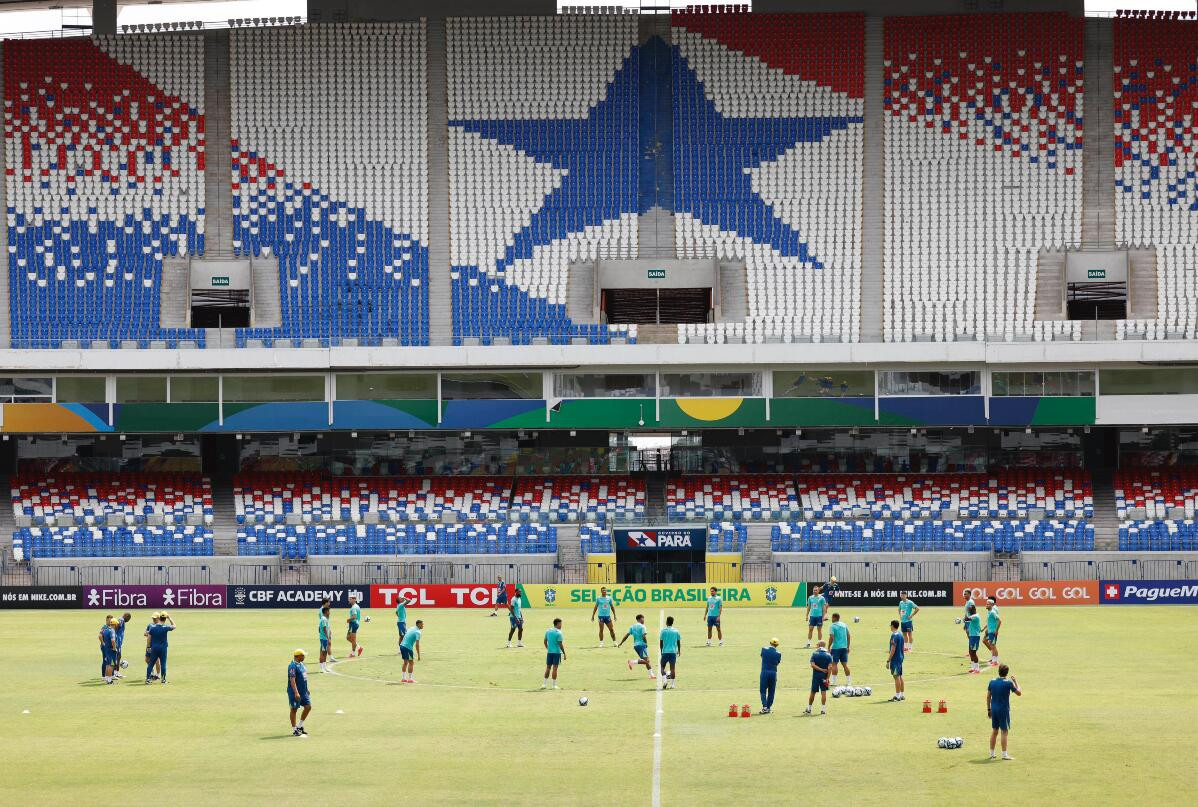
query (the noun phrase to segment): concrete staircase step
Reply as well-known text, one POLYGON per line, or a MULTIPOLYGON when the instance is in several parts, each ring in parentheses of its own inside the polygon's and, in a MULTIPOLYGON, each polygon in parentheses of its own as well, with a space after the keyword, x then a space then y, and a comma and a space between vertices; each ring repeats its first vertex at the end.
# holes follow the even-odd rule
POLYGON ((883 19, 870 15, 865 22, 865 87, 862 178, 863 190, 861 232, 862 244, 860 341, 882 341, 884 314, 884 193, 885 189, 883 95, 883 19))
POLYGON ((426 47, 427 135, 428 228, 429 274, 428 291, 429 339, 432 344, 450 344, 453 336, 452 307, 452 284, 450 275, 449 176, 446 25, 444 19, 430 19, 425 22, 426 47))

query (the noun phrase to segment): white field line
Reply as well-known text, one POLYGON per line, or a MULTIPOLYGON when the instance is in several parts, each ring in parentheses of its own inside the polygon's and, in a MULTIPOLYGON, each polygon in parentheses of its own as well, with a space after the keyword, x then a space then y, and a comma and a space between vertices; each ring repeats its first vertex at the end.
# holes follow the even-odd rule
MULTIPOLYGON (((654 744, 652 772, 652 807, 660 807, 661 801, 661 785, 662 737, 664 712, 663 707, 663 695, 665 682, 664 674, 660 668, 660 658, 659 667, 658 685, 656 689, 654 744)), ((659 609, 659 636, 664 624, 665 615, 663 609, 659 609)))

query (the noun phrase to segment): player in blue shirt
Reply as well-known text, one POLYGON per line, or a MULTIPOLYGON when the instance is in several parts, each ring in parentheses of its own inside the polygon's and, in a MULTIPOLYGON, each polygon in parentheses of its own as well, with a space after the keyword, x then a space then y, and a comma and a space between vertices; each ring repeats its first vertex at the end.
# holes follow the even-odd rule
POLYGON ((652 666, 647 639, 647 630, 644 624, 644 614, 637 614, 634 622, 630 627, 625 635, 620 641, 618 646, 622 646, 624 642, 631 636, 634 642, 633 648, 639 658, 635 662, 631 659, 626 660, 630 670, 639 665, 645 666, 648 671, 649 678, 653 679, 656 677, 652 666))
POLYGON ((117 654, 116 637, 115 629, 117 624, 117 618, 108 615, 100 632, 100 645, 103 658, 103 677, 106 684, 113 684, 117 654))
POLYGON ((561 629, 562 622, 561 618, 554 618, 551 628, 547 630, 543 641, 546 651, 546 665, 543 684, 540 689, 547 689, 552 678, 552 689, 558 689, 557 680, 560 663, 566 658, 566 651, 563 633, 561 629))
POLYGON ((159 665, 160 675, 160 682, 165 685, 167 681, 168 634, 175 629, 174 621, 167 612, 160 612, 160 623, 150 625, 146 632, 150 644, 146 675, 146 684, 152 683, 152 675, 155 663, 159 665))
POLYGON ((705 619, 707 630, 707 639, 706 646, 711 647, 713 627, 716 632, 719 646, 723 646, 722 626, 721 622, 723 602, 716 586, 711 586, 705 613, 705 619))
POLYGON ((289 663, 287 687, 290 707, 290 720, 293 736, 306 736, 308 732, 304 728, 304 721, 310 713, 312 706, 308 685, 306 668, 304 664, 305 653, 302 649, 298 649, 293 652, 293 661, 289 663), (297 723, 297 711, 302 708, 302 712, 297 723))
POLYGON ((681 652, 681 637, 679 632, 674 626, 674 617, 669 615, 666 619, 666 627, 662 629, 659 638, 660 661, 662 672, 662 689, 676 689, 676 669, 677 659, 681 652))
POLYGON ((894 679, 895 687, 895 695, 889 700, 897 702, 905 701, 905 687, 903 677, 904 648, 905 644, 898 620, 892 620, 890 624, 892 632, 890 636, 886 665, 894 679))
POLYGON ((898 607, 900 617, 901 631, 904 635, 906 644, 905 648, 905 652, 910 652, 913 648, 913 619, 920 609, 905 593, 900 593, 900 600, 898 607))
POLYGON ((1011 692, 1020 697, 1023 693, 1012 675, 1008 680, 1009 666, 1002 663, 998 669, 999 677, 989 682, 986 695, 987 711, 992 723, 992 731, 990 739, 990 759, 994 759, 996 739, 1001 731, 1002 760, 1013 760, 1008 753, 1008 736, 1010 725, 1010 712, 1009 699, 1011 692))
POLYGON ((981 616, 977 613, 976 606, 971 603, 968 607, 965 627, 968 640, 968 653, 971 663, 969 674, 980 674, 978 654, 982 630, 981 616))
POLYGON ((775 697, 777 685, 777 669, 782 659, 781 653, 777 649, 780 643, 776 637, 769 641, 769 646, 761 649, 761 668, 759 682, 759 688, 762 707, 759 713, 765 715, 770 714, 775 697))
POLYGON ((823 595, 821 587, 815 585, 812 595, 808 597, 806 609, 806 616, 808 623, 808 640, 805 647, 810 649, 813 631, 818 631, 817 639, 822 640, 822 628, 827 601, 823 595))
POLYGON ((835 686, 838 673, 838 667, 843 666, 847 684, 852 686, 851 671, 848 664, 848 658, 851 647, 851 634, 846 623, 840 621, 840 613, 833 613, 829 633, 829 652, 832 658, 830 670, 830 685, 835 686))
POLYGON ((160 619, 160 612, 153 612, 150 623, 148 624, 144 633, 146 638, 145 647, 145 662, 148 666, 152 665, 154 668, 150 675, 151 680, 158 680, 160 676, 160 664, 156 661, 152 661, 150 646, 149 628, 154 625, 159 623, 160 619))
POLYGON ((401 683, 416 683, 414 679, 414 665, 417 660, 421 660, 421 640, 424 627, 423 620, 418 619, 415 623, 415 627, 406 633, 401 643, 400 648, 402 660, 401 671, 401 683))
POLYGON ((839 584, 835 576, 830 576, 829 580, 822 586, 821 592, 825 598, 829 608, 831 608, 835 597, 839 592, 839 584))
POLYGON ((493 617, 497 616, 497 608, 502 607, 507 608, 508 599, 507 588, 502 576, 498 576, 493 595, 493 612, 489 615, 493 617))
POLYGON ((99 648, 101 655, 101 678, 104 679, 108 677, 107 672, 109 653, 105 640, 104 632, 113 616, 107 614, 102 621, 102 625, 98 632, 99 648))
POLYGON ((524 619, 522 612, 522 601, 518 591, 510 600, 507 606, 510 627, 506 646, 509 648, 512 646, 512 636, 516 635, 518 648, 525 647, 522 640, 523 634, 524 619))
POLYGON ((983 642, 992 654, 988 666, 999 666, 1000 662, 997 648, 998 634, 1002 623, 995 597, 988 597, 986 605, 987 610, 985 635, 983 642))
POLYGON ((597 614, 599 623, 599 647, 604 647, 604 627, 605 624, 613 642, 616 641, 613 624, 615 619, 614 600, 609 594, 606 587, 602 587, 592 612, 592 621, 595 621, 597 614))
POLYGON ((346 639, 351 644, 350 655, 350 659, 360 656, 364 649, 358 645, 357 639, 357 635, 361 622, 361 609, 357 602, 355 597, 351 595, 348 599, 349 603, 349 615, 347 619, 347 632, 346 639))
POLYGON ((816 651, 812 654, 810 661, 812 672, 812 679, 808 706, 803 714, 812 715, 812 708, 816 692, 821 695, 821 708, 820 715, 826 715, 826 704, 829 676, 832 663, 832 656, 825 648, 825 642, 821 640, 818 643, 816 651))

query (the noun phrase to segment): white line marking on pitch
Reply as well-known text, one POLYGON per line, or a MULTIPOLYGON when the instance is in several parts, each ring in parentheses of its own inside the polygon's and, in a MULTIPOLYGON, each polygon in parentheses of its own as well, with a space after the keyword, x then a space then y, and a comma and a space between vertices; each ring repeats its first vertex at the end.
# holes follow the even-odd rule
MULTIPOLYGON (((659 685, 656 690, 654 749, 652 776, 652 807, 660 807, 661 801, 661 772, 662 750, 662 734, 664 713, 663 706, 663 695, 665 682, 664 672, 661 668, 659 655, 659 674, 658 681, 659 685)), ((663 609, 659 609, 659 637, 664 625, 665 614, 663 609)))

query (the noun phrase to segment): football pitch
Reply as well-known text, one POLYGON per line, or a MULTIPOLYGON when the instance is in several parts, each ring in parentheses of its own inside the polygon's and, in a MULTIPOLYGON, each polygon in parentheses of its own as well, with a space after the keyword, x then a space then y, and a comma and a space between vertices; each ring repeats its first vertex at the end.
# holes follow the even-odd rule
MULTIPOLYGON (((785 804, 810 799, 848 804, 942 804, 950 799, 1019 805, 1067 799, 1076 804, 1198 804, 1198 786, 1189 763, 1198 737, 1198 610, 1164 607, 1004 607, 1001 651, 1026 694, 1012 700, 1011 762, 988 761, 985 686, 993 672, 970 676, 956 608, 927 608, 918 615, 915 651, 906 658, 907 702, 887 703, 893 687, 883 664, 892 608, 841 608, 853 632, 853 684, 873 686, 873 697, 829 699, 828 716, 803 717, 810 676, 801 610, 726 609, 724 647, 705 647, 700 609, 670 609, 683 636, 677 689, 659 693, 641 669, 630 673, 631 646, 599 648, 589 610, 526 611, 526 648, 504 649, 508 619, 477 610, 409 610, 409 621, 426 620, 416 685, 401 685, 393 613, 374 608, 359 635, 365 654, 320 675, 315 610, 176 611, 169 658, 170 685, 144 685, 140 629, 126 638, 127 679, 111 687, 100 683, 97 641, 101 612, 0 612, 0 676, 0 803, 89 804, 156 799, 179 805, 331 801, 385 795, 407 804, 688 804, 744 801, 785 804), (290 736, 285 671, 294 648, 307 649, 313 707, 306 740, 290 736), (780 687, 773 715, 729 719, 729 704, 750 704, 756 713, 759 650, 772 636, 781 639, 780 687), (544 631, 554 616, 563 617, 568 657, 561 667, 560 691, 541 691, 544 631), (948 714, 922 714, 923 700, 948 701, 948 714), (958 751, 936 748, 942 735, 965 738, 958 751)), ((645 610, 655 660, 660 610, 645 610)), ((616 629, 621 637, 635 612, 622 607, 616 629)), ((149 613, 135 613, 131 629, 145 625, 149 613)), ((333 612, 334 627, 344 624, 345 611, 333 612)), ((338 630, 337 656, 348 650, 338 630)))

